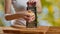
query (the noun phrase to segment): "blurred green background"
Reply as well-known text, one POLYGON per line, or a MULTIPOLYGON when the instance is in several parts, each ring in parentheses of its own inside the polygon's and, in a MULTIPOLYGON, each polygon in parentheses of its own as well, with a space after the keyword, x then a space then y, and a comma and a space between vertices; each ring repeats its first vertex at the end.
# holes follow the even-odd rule
POLYGON ((4 23, 2 22, 2 18, 4 10, 4 0, 0 0, 0 26, 4 26, 4 23))
POLYGON ((39 23, 37 24, 44 26, 60 26, 60 0, 41 0, 42 6, 42 13, 40 14, 38 14, 38 19, 39 23))

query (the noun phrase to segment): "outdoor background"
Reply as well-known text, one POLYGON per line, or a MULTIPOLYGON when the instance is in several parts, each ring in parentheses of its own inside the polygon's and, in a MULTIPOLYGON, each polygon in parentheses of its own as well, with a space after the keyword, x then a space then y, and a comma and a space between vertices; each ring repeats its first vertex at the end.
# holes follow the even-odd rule
MULTIPOLYGON (((60 26, 60 0, 41 0, 42 8, 42 13, 38 14, 38 19, 37 19, 39 23, 38 22, 38 26, 60 26)), ((9 26, 10 24, 11 23, 7 23, 10 21, 6 21, 4 18, 4 14, 5 16, 4 11, 4 0, 0 0, 0 26, 9 26)))

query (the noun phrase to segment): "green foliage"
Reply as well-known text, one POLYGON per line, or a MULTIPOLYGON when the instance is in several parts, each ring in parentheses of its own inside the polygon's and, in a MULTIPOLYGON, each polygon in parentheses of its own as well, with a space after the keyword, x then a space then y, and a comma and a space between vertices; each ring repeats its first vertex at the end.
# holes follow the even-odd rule
POLYGON ((46 6, 47 7, 53 3, 47 2, 45 1, 47 0, 41 0, 42 6, 46 6))
POLYGON ((4 26, 4 25, 1 19, 0 20, 0 26, 4 26))
MULTIPOLYGON (((47 7, 48 8, 48 14, 46 16, 44 16, 44 18, 41 19, 46 20, 48 21, 48 23, 52 24, 53 26, 60 26, 60 23, 59 23, 60 22, 60 19, 58 17, 57 20, 55 21, 55 18, 54 18, 54 9, 53 8, 54 5, 58 6, 58 8, 60 8, 59 5, 56 5, 56 1, 58 1, 58 0, 53 0, 54 1, 50 0, 50 2, 47 2, 46 0, 41 0, 42 3, 42 7, 47 7)), ((60 1, 59 1, 60 2, 60 1)), ((58 3, 58 2, 57 2, 58 3)), ((57 11, 56 11, 57 12, 57 11)), ((60 12, 60 11, 59 11, 60 12)))
POLYGON ((4 10, 4 0, 0 0, 0 11, 1 9, 4 10))

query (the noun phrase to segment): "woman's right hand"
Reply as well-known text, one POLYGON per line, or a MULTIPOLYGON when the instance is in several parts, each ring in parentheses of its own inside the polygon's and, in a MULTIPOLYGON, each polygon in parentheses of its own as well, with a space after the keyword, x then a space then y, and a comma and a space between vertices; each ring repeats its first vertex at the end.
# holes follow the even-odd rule
POLYGON ((34 15, 33 11, 29 10, 24 14, 24 16, 25 14, 24 19, 26 19, 26 21, 30 22, 35 20, 35 13, 34 15))

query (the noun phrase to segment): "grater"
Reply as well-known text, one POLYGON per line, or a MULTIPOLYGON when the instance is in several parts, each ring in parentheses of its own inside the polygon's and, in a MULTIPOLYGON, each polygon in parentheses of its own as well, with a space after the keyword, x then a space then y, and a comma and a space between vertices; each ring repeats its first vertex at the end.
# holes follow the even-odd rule
POLYGON ((32 28, 37 27, 37 21, 38 23, 37 18, 37 11, 36 6, 36 2, 27 2, 27 10, 32 10, 34 12, 35 16, 35 20, 33 21, 31 22, 33 23, 28 23, 28 22, 27 20, 26 27, 28 28, 32 28))

